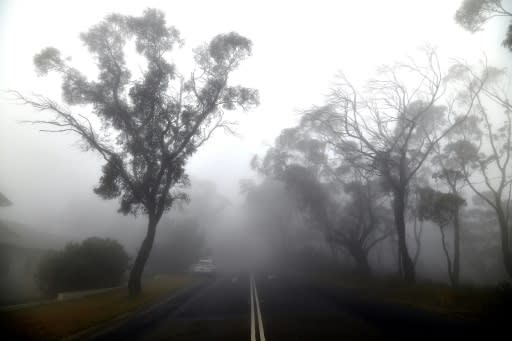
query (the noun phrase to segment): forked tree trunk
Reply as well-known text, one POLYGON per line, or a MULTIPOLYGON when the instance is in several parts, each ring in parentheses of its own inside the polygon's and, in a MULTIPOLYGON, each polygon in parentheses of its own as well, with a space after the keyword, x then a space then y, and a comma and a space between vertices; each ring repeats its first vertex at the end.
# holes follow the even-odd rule
POLYGON ((128 284, 128 291, 130 296, 136 296, 142 293, 141 279, 143 271, 153 245, 156 232, 156 228, 160 219, 152 215, 149 216, 147 231, 146 236, 141 245, 130 273, 128 284))

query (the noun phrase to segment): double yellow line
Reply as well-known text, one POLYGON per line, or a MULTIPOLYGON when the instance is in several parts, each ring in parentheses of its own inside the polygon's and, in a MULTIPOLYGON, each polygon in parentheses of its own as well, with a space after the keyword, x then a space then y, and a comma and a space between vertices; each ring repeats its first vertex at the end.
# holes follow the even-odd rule
POLYGON ((256 341, 256 323, 258 324, 259 336, 259 341, 265 341, 264 331, 259 302, 256 285, 253 274, 251 272, 250 277, 250 282, 251 316, 251 341, 256 341), (256 308, 256 314, 255 311, 255 306, 256 308), (255 314, 257 318, 256 321, 255 314))

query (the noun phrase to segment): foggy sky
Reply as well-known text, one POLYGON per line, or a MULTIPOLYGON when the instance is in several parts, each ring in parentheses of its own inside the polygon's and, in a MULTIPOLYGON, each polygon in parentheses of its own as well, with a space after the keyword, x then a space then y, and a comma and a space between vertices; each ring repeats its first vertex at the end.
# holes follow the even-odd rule
MULTIPOLYGON (((56 77, 37 78, 31 58, 43 47, 56 46, 66 56, 73 56, 72 64, 85 71, 95 69, 90 57, 77 36, 111 12, 140 15, 145 7, 154 7, 165 11, 168 24, 176 26, 185 40, 185 47, 174 57, 179 70, 190 70, 192 49, 219 33, 236 31, 253 41, 253 56, 246 60, 232 78, 232 82, 260 90, 261 106, 247 113, 237 112, 239 137, 227 136, 220 130, 190 161, 186 169, 192 177, 215 182, 219 193, 237 202, 240 178, 254 177, 248 165, 251 157, 266 150, 282 129, 296 124, 298 111, 322 102, 338 70, 343 70, 352 81, 362 82, 373 74, 376 67, 414 53, 425 41, 438 47, 441 57, 462 57, 471 62, 486 54, 490 65, 511 67, 509 52, 500 46, 508 23, 500 18, 490 21, 482 32, 470 34, 455 23, 454 16, 460 0, 416 1, 258 1, 86 1, 0 1, 0 90, 13 89, 25 94, 38 93, 60 100, 60 83, 56 77)), ((127 226, 115 228, 120 233, 143 233, 144 223, 128 218, 113 218, 118 202, 104 202, 91 191, 100 176, 101 160, 91 152, 85 153, 80 150, 73 135, 46 134, 29 125, 21 125, 17 121, 37 118, 32 108, 14 105, 4 95, 0 99, 0 189, 15 205, 0 211, 1 217, 29 224, 33 227, 82 236, 111 229, 114 222, 122 221, 127 226), (91 219, 90 231, 74 222, 91 219)))

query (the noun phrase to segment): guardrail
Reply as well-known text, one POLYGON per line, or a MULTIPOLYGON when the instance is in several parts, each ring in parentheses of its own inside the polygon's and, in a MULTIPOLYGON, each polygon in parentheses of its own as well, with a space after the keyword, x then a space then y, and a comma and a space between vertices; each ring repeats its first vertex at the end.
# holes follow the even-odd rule
POLYGON ((58 294, 57 297, 57 301, 67 300, 72 299, 84 297, 91 295, 102 293, 121 288, 126 287, 126 285, 122 285, 124 286, 119 286, 107 288, 91 290, 80 291, 64 292, 58 294))

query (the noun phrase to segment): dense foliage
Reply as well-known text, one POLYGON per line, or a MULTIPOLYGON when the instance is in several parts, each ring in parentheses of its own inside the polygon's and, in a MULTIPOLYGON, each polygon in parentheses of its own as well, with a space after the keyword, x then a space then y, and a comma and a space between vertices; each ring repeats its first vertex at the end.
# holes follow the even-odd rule
POLYGON ((40 288, 45 294, 54 295, 60 292, 69 291, 95 289, 116 286, 120 285, 129 264, 129 257, 121 244, 114 240, 94 237, 85 240, 80 243, 69 243, 63 250, 50 252, 40 265, 37 274, 37 278, 40 288))
POLYGON ((129 290, 134 296, 141 292, 141 277, 154 241, 157 226, 163 214, 177 201, 188 199, 182 188, 190 183, 184 169, 187 161, 211 136, 219 128, 231 131, 233 122, 225 119, 225 110, 246 109, 258 104, 258 90, 229 84, 228 77, 252 51, 252 41, 234 32, 214 36, 210 42, 194 49, 195 69, 188 77, 180 73, 169 55, 176 47, 181 47, 184 43, 177 28, 167 25, 164 12, 154 9, 146 9, 141 17, 112 14, 79 36, 96 62, 98 73, 97 80, 84 74, 70 64, 70 58, 66 58, 54 47, 45 48, 33 58, 38 74, 45 75, 52 71, 62 76, 62 98, 67 107, 45 97, 28 98, 19 94, 22 102, 42 111, 48 111, 55 115, 53 119, 34 121, 52 132, 72 132, 79 136, 85 147, 100 154, 105 161, 95 193, 105 199, 118 199, 120 203, 119 212, 126 214, 144 214, 148 216, 147 234, 140 248, 130 275, 129 290), (138 70, 129 70, 125 51, 133 44, 136 52, 146 64, 138 70), (77 113, 85 107, 92 109, 89 114, 77 113))

